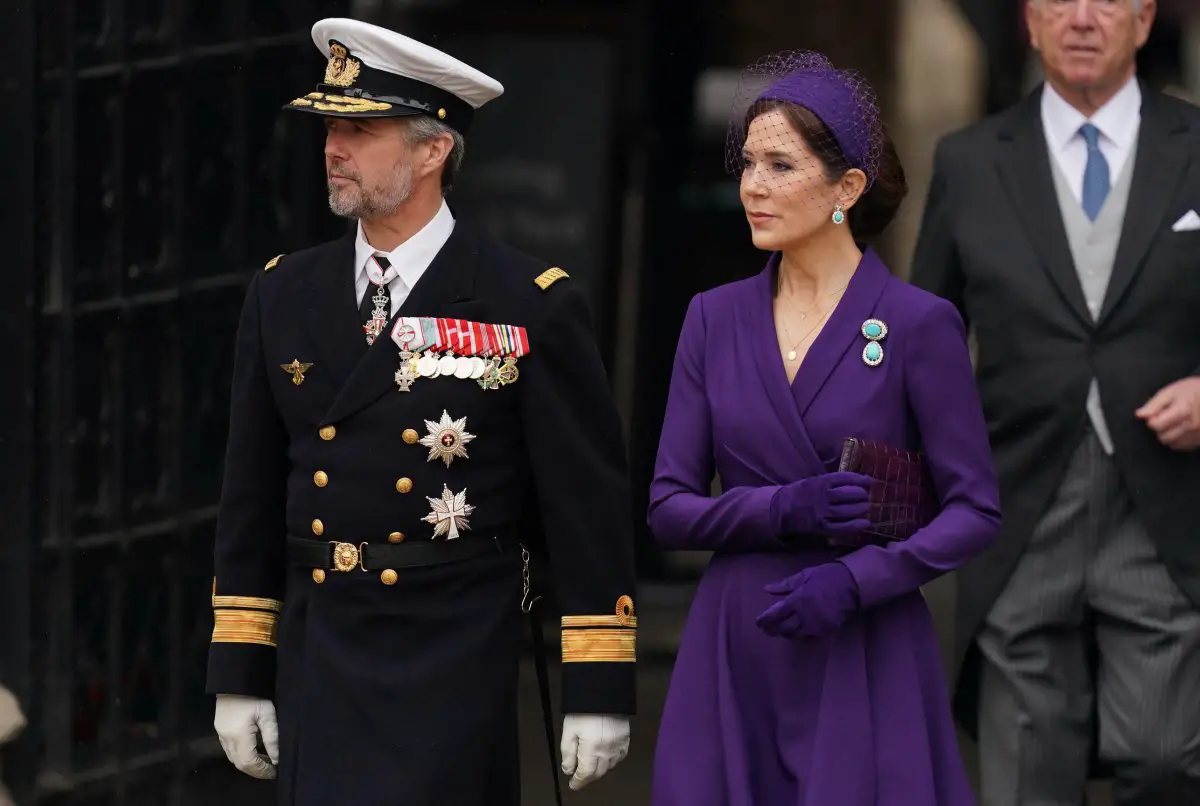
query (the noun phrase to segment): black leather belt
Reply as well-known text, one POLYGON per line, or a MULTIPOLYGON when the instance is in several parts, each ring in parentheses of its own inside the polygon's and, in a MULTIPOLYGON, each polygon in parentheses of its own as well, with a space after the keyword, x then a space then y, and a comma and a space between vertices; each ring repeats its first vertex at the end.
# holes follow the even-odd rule
POLYGON ((384 570, 440 565, 472 558, 488 553, 503 554, 507 543, 499 536, 490 538, 478 537, 465 537, 450 541, 429 541, 398 544, 380 543, 348 543, 287 536, 287 555, 291 563, 302 567, 341 572, 380 572, 384 570))

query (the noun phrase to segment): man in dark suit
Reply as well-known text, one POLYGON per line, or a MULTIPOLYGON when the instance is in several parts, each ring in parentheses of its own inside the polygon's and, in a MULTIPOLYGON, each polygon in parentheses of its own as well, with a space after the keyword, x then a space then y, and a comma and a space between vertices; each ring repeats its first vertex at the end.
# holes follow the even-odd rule
POLYGON ((312 38, 328 62, 322 84, 286 108, 324 116, 329 199, 332 212, 358 222, 345 238, 271 260, 250 282, 237 337, 229 442, 215 549, 214 626, 206 689, 217 696, 215 727, 229 759, 248 775, 278 779, 284 805, 516 806, 519 801, 516 694, 522 611, 532 606, 525 524, 535 522, 549 556, 562 622, 562 766, 576 789, 596 779, 626 756, 634 707, 635 631, 631 514, 621 427, 597 349, 584 296, 563 270, 483 237, 454 216, 443 198, 463 156, 464 136, 477 109, 503 92, 500 83, 445 54, 383 28, 339 18, 316 23, 312 38))
POLYGON ((960 716, 979 737, 985 806, 1079 806, 1093 750, 1112 767, 1118 804, 1200 804, 1200 444, 1200 165, 1200 110, 1141 86, 1134 73, 1134 55, 1147 38, 1155 12, 1155 0, 1031 0, 1026 9, 1031 39, 1043 62, 1047 83, 1012 109, 946 138, 936 148, 934 174, 913 266, 912 281, 953 301, 973 327, 978 345, 977 372, 1001 487, 1004 527, 996 548, 960 572, 959 659, 962 663, 956 700, 960 716))

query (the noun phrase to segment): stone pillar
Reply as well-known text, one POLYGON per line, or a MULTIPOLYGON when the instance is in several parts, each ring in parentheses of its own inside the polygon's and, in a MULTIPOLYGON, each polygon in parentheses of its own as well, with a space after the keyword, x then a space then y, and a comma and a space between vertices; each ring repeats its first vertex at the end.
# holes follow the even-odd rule
POLYGON ((986 83, 985 67, 978 40, 953 0, 899 0, 896 49, 894 101, 889 119, 894 140, 908 179, 909 195, 890 231, 894 270, 902 277, 908 276, 932 171, 931 161, 937 138, 979 119, 984 110, 986 83))

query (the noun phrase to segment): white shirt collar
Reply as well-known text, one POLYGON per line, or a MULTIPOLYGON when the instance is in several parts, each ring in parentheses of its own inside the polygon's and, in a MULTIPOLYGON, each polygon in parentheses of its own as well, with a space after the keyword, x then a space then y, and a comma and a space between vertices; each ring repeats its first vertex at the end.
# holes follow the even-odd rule
POLYGON ((1101 135, 1120 149, 1127 150, 1133 147, 1139 127, 1142 96, 1136 77, 1131 77, 1117 93, 1089 119, 1068 103, 1047 81, 1044 85, 1041 102, 1041 110, 1049 147, 1052 152, 1060 152, 1077 136, 1082 125, 1090 121, 1100 131, 1101 135))
MULTIPOLYGON (((403 280, 408 290, 412 289, 449 238, 455 225, 455 220, 444 199, 438 211, 424 227, 390 252, 383 253, 398 270, 398 279, 403 280)), ((367 263, 377 251, 367 241, 362 225, 359 220, 355 246, 356 261, 355 268, 355 281, 360 290, 365 287, 367 263)))

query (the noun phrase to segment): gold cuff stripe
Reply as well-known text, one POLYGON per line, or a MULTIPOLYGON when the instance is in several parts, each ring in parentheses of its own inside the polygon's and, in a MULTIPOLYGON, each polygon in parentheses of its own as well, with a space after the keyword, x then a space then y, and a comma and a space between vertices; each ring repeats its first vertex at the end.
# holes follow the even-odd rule
POLYGON ((633 629, 637 627, 637 618, 613 615, 586 616, 566 616, 561 619, 561 628, 612 627, 625 627, 633 629))
POLYGON ((229 608, 240 608, 267 611, 277 613, 282 611, 282 601, 256 597, 234 596, 219 596, 213 595, 212 602, 214 609, 229 608))
POLYGON ((585 629, 583 630, 562 630, 562 663, 581 662, 636 662, 636 632, 629 629, 585 629))
POLYGON ((215 615, 212 643, 231 643, 254 644, 276 647, 277 616, 271 613, 237 610, 216 610, 215 615))

